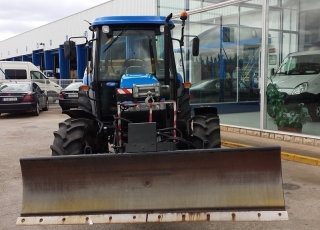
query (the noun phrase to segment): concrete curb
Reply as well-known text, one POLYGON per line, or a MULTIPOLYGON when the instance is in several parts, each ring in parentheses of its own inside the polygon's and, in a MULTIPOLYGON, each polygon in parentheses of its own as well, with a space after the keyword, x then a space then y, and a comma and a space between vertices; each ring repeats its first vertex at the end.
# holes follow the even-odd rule
MULTIPOLYGON (((320 166, 320 159, 296 154, 285 152, 281 152, 281 158, 287 160, 303 163, 316 166, 320 166)), ((221 140, 221 145, 227 147, 233 148, 240 147, 253 147, 253 146, 237 143, 221 140)))

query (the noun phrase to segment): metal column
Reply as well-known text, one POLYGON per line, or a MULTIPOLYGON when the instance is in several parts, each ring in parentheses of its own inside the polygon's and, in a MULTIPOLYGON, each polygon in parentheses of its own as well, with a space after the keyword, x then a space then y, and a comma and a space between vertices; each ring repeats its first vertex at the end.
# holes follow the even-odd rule
POLYGON ((60 79, 70 79, 70 73, 69 68, 71 67, 69 67, 70 65, 68 60, 66 58, 65 60, 64 54, 64 50, 63 45, 60 45, 59 48, 59 61, 60 75, 60 79))
POLYGON ((86 48, 85 44, 80 44, 82 45, 76 45, 76 49, 77 65, 77 77, 78 79, 82 79, 87 65, 86 60, 87 62, 87 55, 86 48))

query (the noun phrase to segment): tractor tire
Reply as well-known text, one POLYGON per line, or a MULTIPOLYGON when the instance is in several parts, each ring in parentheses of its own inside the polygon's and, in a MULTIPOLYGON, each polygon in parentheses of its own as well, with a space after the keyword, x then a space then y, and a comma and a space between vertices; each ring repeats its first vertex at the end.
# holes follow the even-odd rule
POLYGON ((180 120, 185 120, 186 123, 191 117, 191 113, 190 98, 189 94, 185 93, 183 96, 178 99, 178 108, 177 119, 180 120))
POLYGON ((78 109, 85 110, 86 110, 92 113, 92 107, 91 102, 88 96, 86 91, 79 91, 78 94, 78 109))
POLYGON ((320 103, 312 103, 307 105, 308 111, 310 117, 313 122, 320 122, 320 103))
POLYGON ((214 115, 210 114, 211 115, 197 115, 193 117, 193 134, 192 141, 195 145, 197 149, 219 148, 221 147, 220 125, 220 120, 218 115, 214 115))
MULTIPOLYGON (((185 93, 182 97, 178 98, 178 103, 177 122, 177 128, 181 131, 183 139, 189 139, 188 126, 188 121, 189 121, 191 117, 191 113, 190 98, 189 94, 185 93)), ((179 149, 181 148, 179 147, 178 147, 179 149)))
POLYGON ((84 119, 82 118, 76 119, 71 118, 59 123, 59 130, 54 132, 54 139, 53 143, 50 147, 52 151, 52 156, 67 155, 81 155, 86 154, 84 150, 86 146, 90 146, 92 150, 94 146, 94 142, 98 129, 98 125, 92 120, 84 119))

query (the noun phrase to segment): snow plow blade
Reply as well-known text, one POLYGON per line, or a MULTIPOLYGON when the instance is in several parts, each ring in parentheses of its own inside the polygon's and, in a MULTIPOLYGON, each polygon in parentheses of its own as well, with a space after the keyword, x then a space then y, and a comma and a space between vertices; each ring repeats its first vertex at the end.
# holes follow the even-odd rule
POLYGON ((193 221, 239 220, 252 221, 275 220, 284 220, 288 219, 283 196, 280 147, 261 147, 257 148, 245 148, 175 151, 132 154, 106 154, 32 158, 20 158, 23 183, 23 195, 21 216, 17 220, 17 225, 117 223, 193 221))

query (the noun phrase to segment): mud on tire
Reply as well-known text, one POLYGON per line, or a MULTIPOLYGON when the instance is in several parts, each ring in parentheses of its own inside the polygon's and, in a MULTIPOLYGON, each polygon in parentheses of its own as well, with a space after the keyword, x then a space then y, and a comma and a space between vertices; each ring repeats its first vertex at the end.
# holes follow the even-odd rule
POLYGON ((53 143, 50 147, 52 151, 52 156, 65 155, 79 155, 84 154, 84 149, 87 145, 93 148, 94 144, 94 139, 98 131, 98 127, 93 120, 83 119, 84 118, 77 119, 73 119, 71 118, 59 123, 59 130, 54 132, 54 139, 53 143))
POLYGON ((89 99, 86 91, 84 91, 80 90, 78 93, 78 109, 85 110, 86 110, 92 113, 92 107, 90 99, 89 99))
POLYGON ((197 115, 193 117, 193 133, 192 142, 196 145, 197 149, 219 148, 221 147, 220 126, 220 120, 218 115, 197 115))

